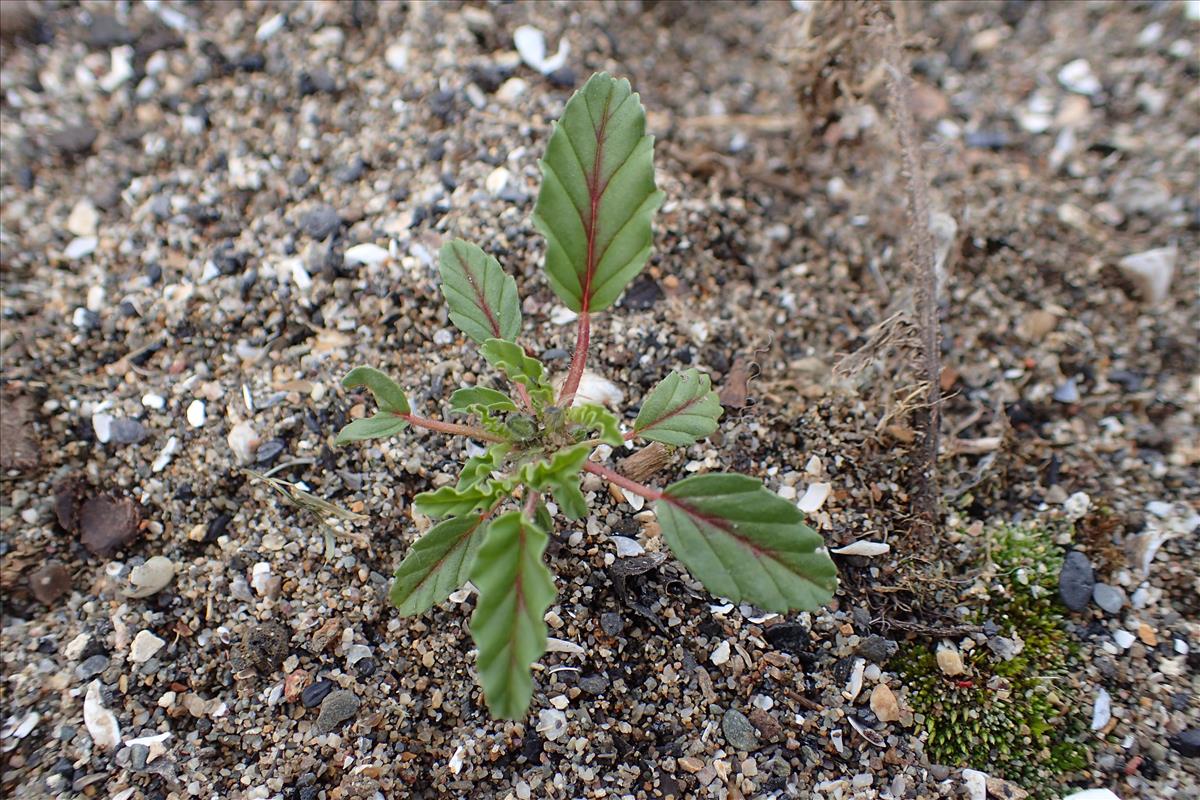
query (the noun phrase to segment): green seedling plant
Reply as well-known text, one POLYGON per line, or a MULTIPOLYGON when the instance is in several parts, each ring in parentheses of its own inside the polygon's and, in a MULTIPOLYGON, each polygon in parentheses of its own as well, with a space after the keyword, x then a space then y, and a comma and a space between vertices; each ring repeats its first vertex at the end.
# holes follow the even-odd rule
POLYGON ((402 615, 422 614, 470 580, 479 593, 470 629, 478 650, 477 671, 490 712, 497 718, 523 719, 532 697, 531 665, 546 652, 546 628, 542 618, 555 598, 554 579, 542 559, 553 523, 546 496, 568 520, 586 517, 589 507, 579 484, 585 471, 652 502, 667 545, 693 576, 714 594, 772 611, 812 610, 829 601, 836 587, 836 571, 820 535, 806 524, 798 508, 745 474, 697 474, 661 489, 638 483, 595 459, 600 444, 608 450, 639 440, 685 447, 716 432, 722 408, 708 376, 694 368, 670 373, 648 393, 628 431, 611 411, 577 397, 588 356, 591 315, 607 310, 644 266, 652 249, 651 219, 663 201, 653 171, 653 136, 646 134, 645 109, 627 81, 599 72, 570 99, 548 142, 533 223, 546 239, 544 270, 553 291, 577 316, 576 345, 565 380, 556 391, 543 365, 516 342, 523 323, 515 280, 479 247, 457 239, 440 249, 441 286, 453 325, 476 343, 483 358, 508 382, 510 393, 478 383, 452 392, 448 409, 464 421, 438 420, 415 415, 403 389, 376 368, 355 367, 342 382, 347 389, 366 388, 375 396, 378 413, 352 422, 339 433, 338 443, 394 436, 409 425, 466 437, 488 447, 465 462, 457 483, 415 495, 414 510, 439 521, 414 544, 396 572, 389 595, 402 615))

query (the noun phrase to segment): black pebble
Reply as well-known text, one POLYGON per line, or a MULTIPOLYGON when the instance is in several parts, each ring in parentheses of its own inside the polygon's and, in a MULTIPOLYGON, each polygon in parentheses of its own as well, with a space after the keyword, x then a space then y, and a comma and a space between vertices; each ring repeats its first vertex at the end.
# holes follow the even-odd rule
POLYGON ((658 283, 651 276, 643 275, 631 286, 626 291, 621 306, 634 310, 648 310, 664 297, 664 293, 658 283))
POLYGON ((273 439, 267 441, 260 445, 256 452, 256 460, 258 464, 271 465, 286 448, 286 444, 283 440, 277 439, 273 439))
POLYGON ((564 66, 550 73, 547 77, 551 85, 560 88, 573 88, 577 83, 577 76, 573 69, 564 66))
POLYGON ((1060 595, 1065 605, 1070 609, 1076 611, 1081 611, 1087 606, 1092 596, 1093 588, 1095 583, 1093 569, 1087 557, 1081 552, 1077 550, 1072 550, 1066 556, 1059 578, 1059 585, 1060 595))
POLYGON ((329 679, 320 679, 304 689, 301 694, 301 702, 304 707, 311 708, 318 706, 332 690, 335 684, 329 679))
POLYGON ((1183 731, 1169 738, 1171 747, 1185 757, 1192 758, 1200 757, 1200 728, 1191 728, 1183 731))
POLYGON ((792 623, 786 623, 773 626, 764 630, 764 637, 774 648, 788 653, 797 654, 808 650, 810 643, 809 631, 804 625, 792 623))
POLYGON ((360 157, 355 157, 351 163, 335 171, 334 178, 339 182, 345 184, 352 183, 361 178, 365 170, 365 164, 360 157))

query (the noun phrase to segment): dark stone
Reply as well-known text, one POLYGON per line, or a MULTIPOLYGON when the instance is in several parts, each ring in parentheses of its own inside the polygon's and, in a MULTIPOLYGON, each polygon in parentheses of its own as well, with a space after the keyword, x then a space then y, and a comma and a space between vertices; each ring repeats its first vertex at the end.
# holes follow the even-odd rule
POLYGON ((360 699, 352 692, 343 688, 328 694, 322 702, 315 728, 318 734, 324 734, 332 732, 356 715, 360 705, 360 699))
POLYGON ((620 634, 624 628, 624 620, 621 614, 614 612, 603 612, 600 617, 601 628, 606 635, 614 637, 620 634))
POLYGON ((542 354, 542 360, 545 361, 562 360, 570 357, 570 352, 562 348, 554 348, 546 350, 542 354))
POLYGON ((57 561, 52 560, 45 563, 35 569, 29 574, 28 583, 31 592, 37 600, 46 605, 50 606, 61 597, 69 592, 71 588, 71 575, 64 565, 57 561))
POLYGON ((664 293, 658 283, 651 277, 647 275, 641 275, 626 291, 621 305, 632 310, 648 310, 664 297, 664 293))
POLYGON ((110 661, 108 656, 101 654, 96 654, 88 657, 77 666, 74 673, 79 681, 86 681, 100 674, 109 667, 110 661))
POLYGON ((246 54, 240 57, 236 64, 237 69, 244 72, 260 72, 264 70, 266 66, 266 57, 261 53, 254 52, 246 54))
POLYGON ((508 76, 508 71, 491 64, 477 64, 470 68, 471 79, 480 89, 489 94, 493 93, 501 86, 508 76))
POLYGON ((82 505, 79 512, 80 541, 89 552, 100 557, 108 557, 120 549, 136 536, 141 520, 140 508, 128 498, 119 498, 109 495, 91 498, 82 505))
POLYGON ((341 225, 341 221, 336 210, 331 206, 323 204, 310 210, 301 216, 299 223, 302 231, 314 239, 323 240, 337 232, 341 225))
POLYGON ((146 744, 135 744, 130 747, 130 765, 133 770, 138 771, 146 770, 149 753, 149 748, 146 744))
POLYGON ((750 721, 743 713, 735 709, 728 709, 722 719, 722 730, 729 745, 735 749, 748 752, 756 750, 759 745, 758 738, 750 721))
POLYGON ((376 660, 370 657, 361 659, 355 663, 354 668, 360 677, 368 677, 375 673, 377 666, 376 660))
POLYGON ((551 85, 557 88, 569 89, 574 88, 578 81, 575 71, 569 67, 563 66, 549 74, 547 78, 551 85))
POLYGON ((337 89, 336 81, 328 71, 322 68, 316 68, 310 72, 306 71, 300 74, 298 84, 301 95, 306 96, 318 93, 334 93, 337 89))
POLYGON ((365 164, 361 158, 356 156, 349 164, 336 170, 333 175, 334 179, 343 184, 353 183, 361 178, 365 171, 365 164))
POLYGON ((91 22, 85 29, 86 43, 91 50, 107 50, 119 45, 128 44, 133 38, 128 28, 120 23, 113 15, 104 13, 94 13, 91 22))
POLYGON ((310 176, 307 170, 303 166, 298 166, 293 169, 288 178, 288 182, 294 187, 303 187, 308 181, 310 176))
POLYGON ((111 423, 110 429, 111 435, 111 441, 121 444, 136 444, 146 439, 149 433, 143 425, 137 419, 123 418, 114 418, 111 423))
POLYGON ((69 126, 51 134, 49 141, 52 147, 64 154, 71 156, 80 155, 91 151, 98 136, 98 131, 87 122, 80 125, 69 126))
POLYGON ((260 445, 256 452, 256 460, 258 464, 271 465, 286 448, 286 443, 280 439, 271 439, 260 445))
POLYGON ((235 250, 235 244, 231 241, 224 241, 215 248, 211 257, 221 275, 231 275, 240 273, 245 267, 249 258, 245 252, 235 250))
POLYGON ((870 635, 861 641, 856 650, 857 654, 871 662, 882 665, 899 650, 898 643, 877 635, 870 635))
POLYGON ((1169 738, 1170 746, 1184 757, 1191 758, 1195 758, 1200 757, 1200 728, 1191 728, 1183 731, 1169 738))
POLYGON ((967 146, 972 148, 998 150, 1007 147, 1011 142, 1009 135, 1003 131, 978 131, 965 134, 964 140, 967 146))
POLYGON ((810 633, 805 625, 793 623, 784 623, 775 625, 765 629, 763 634, 768 643, 776 649, 793 654, 797 654, 808 650, 810 646, 810 633))
POLYGON ((307 708, 317 707, 334 688, 333 680, 323 678, 310 685, 303 690, 300 697, 302 705, 307 708))
POLYGON ((223 512, 211 521, 207 527, 204 539, 205 543, 210 543, 214 542, 225 533, 229 523, 232 519, 232 515, 226 512, 223 512))
POLYGON ((1072 550, 1066 555, 1059 579, 1059 592, 1064 603, 1070 610, 1079 611, 1084 609, 1091 599, 1095 582, 1093 569, 1087 557, 1079 550, 1072 550))
POLYGON ((592 673, 579 678, 579 686, 581 690, 591 695, 599 695, 606 691, 610 685, 610 681, 605 673, 592 673))

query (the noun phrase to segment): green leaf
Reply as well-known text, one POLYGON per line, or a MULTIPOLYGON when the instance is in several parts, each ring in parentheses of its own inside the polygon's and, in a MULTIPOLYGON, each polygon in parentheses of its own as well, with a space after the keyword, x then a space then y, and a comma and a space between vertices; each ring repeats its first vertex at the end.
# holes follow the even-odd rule
POLYGON ((663 194, 656 189, 653 165, 653 136, 645 135, 645 111, 628 81, 598 72, 568 102, 549 141, 541 166, 543 180, 532 222, 547 239, 545 267, 552 289, 567 306, 576 312, 597 312, 610 306, 647 261, 652 247, 651 218, 662 202, 663 194))
POLYGON ((338 434, 335 440, 335 445, 341 445, 348 442, 389 437, 398 433, 404 429, 408 423, 402 418, 387 412, 381 412, 371 417, 353 421, 342 429, 338 434))
POLYGON ((527 355, 522 347, 510 341, 492 338, 485 341, 481 347, 481 352, 485 359, 511 381, 525 386, 536 405, 539 407, 553 401, 553 389, 544 379, 544 368, 540 361, 527 355))
POLYGON ((440 269, 442 280, 442 291, 450 308, 450 320, 464 333, 479 344, 493 338, 513 340, 519 334, 521 323, 520 305, 514 278, 504 272, 498 261, 476 246, 460 239, 445 243, 440 252, 440 269))
POLYGON ((693 368, 683 372, 673 371, 653 388, 645 400, 633 426, 634 433, 646 439, 674 445, 688 445, 715 432, 722 409, 717 393, 712 390, 709 376, 693 368))
POLYGON ((404 392, 395 382, 382 372, 374 368, 363 366, 352 369, 341 382, 346 389, 365 387, 372 392, 381 411, 399 414, 407 414, 411 410, 404 392))
POLYGON ((624 440, 617 417, 602 407, 594 404, 586 403, 570 407, 567 411, 567 419, 572 423, 581 427, 587 431, 592 431, 598 434, 600 441, 615 447, 623 444, 624 440))
POLYGON ((547 632, 543 617, 555 597, 553 577, 541 559, 548 540, 547 534, 516 510, 499 517, 490 524, 482 545, 477 553, 470 577, 479 591, 477 606, 471 620, 471 632, 478 649, 477 668, 489 710, 494 717, 515 720, 525 716, 532 696, 531 664, 545 653, 547 632))
POLYGON ((461 491, 473 486, 488 478, 492 472, 498 469, 504 458, 511 449, 511 445, 507 443, 500 443, 490 446, 483 455, 470 457, 462 468, 456 488, 461 491))
POLYGON ((468 514, 476 509, 491 505, 497 498, 500 487, 484 482, 478 482, 461 489, 448 485, 435 490, 419 493, 414 498, 414 507, 416 511, 432 518, 438 518, 468 514))
POLYGON ((591 451, 590 445, 577 445, 556 452, 549 460, 539 460, 523 465, 518 476, 518 481, 537 491, 551 491, 563 514, 571 519, 579 519, 587 514, 586 500, 579 487, 581 469, 591 451))
POLYGON ((706 474, 687 478, 668 487, 654 507, 664 536, 675 555, 710 592, 736 602, 747 601, 766 611, 814 610, 831 599, 837 584, 836 569, 829 555, 820 549, 824 544, 821 535, 803 523, 803 514, 795 505, 764 488, 759 480, 739 474, 706 474))
POLYGON ((476 386, 456 390, 452 394, 450 399, 451 411, 459 413, 494 413, 512 411, 517 411, 517 405, 504 393, 487 387, 476 386))
POLYGON ((389 598, 402 615, 417 615, 439 603, 467 581, 476 553, 483 539, 483 515, 474 515, 448 518, 433 527, 413 545, 396 571, 389 598))

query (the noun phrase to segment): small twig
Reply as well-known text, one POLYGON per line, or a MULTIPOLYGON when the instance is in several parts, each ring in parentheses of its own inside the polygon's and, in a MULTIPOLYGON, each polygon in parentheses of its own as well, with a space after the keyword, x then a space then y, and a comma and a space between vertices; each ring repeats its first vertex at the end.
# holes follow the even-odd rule
POLYGON ((611 483, 641 496, 649 500, 657 500, 663 498, 663 492, 639 483, 611 469, 594 462, 589 461, 584 463, 584 469, 605 479, 611 483))

